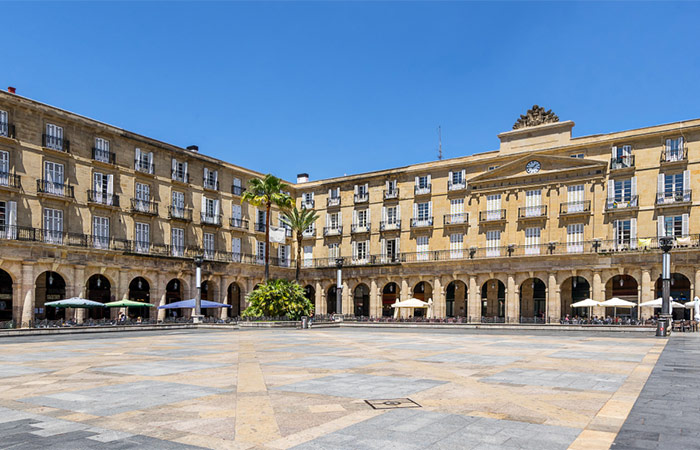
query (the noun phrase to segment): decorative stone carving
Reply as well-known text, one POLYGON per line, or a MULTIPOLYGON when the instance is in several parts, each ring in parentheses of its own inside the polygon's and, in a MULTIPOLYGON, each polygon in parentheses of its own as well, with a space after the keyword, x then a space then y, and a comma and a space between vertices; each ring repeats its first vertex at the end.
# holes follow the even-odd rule
POLYGON ((521 115, 520 117, 513 126, 513 129, 518 129, 536 126, 549 123, 554 123, 559 122, 559 117, 550 110, 546 110, 538 105, 534 105, 525 115, 521 115))

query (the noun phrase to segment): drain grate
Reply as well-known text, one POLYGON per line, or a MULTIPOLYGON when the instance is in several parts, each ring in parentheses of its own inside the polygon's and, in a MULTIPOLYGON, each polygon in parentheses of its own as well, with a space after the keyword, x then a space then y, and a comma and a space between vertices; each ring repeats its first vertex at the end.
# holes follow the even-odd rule
POLYGON ((394 399, 365 400, 366 403, 376 410, 383 409, 413 408, 419 408, 422 406, 412 400, 408 398, 398 398, 394 399))

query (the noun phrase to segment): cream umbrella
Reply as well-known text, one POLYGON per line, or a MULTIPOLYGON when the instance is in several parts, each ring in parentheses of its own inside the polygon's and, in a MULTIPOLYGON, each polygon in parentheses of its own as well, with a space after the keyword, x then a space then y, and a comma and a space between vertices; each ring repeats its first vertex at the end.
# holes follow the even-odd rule
POLYGON ((591 299, 592 298, 587 298, 587 299, 571 304, 571 308, 588 307, 589 309, 589 313, 588 318, 590 319, 592 314, 591 312, 591 308, 595 306, 599 306, 599 302, 596 301, 591 299))
POLYGON ((390 306, 396 309, 394 314, 395 318, 398 316, 398 312, 400 308, 408 308, 412 309, 421 308, 429 308, 429 303, 428 303, 416 298, 410 298, 400 302, 398 301, 390 306))
MULTIPOLYGON (((639 306, 644 307, 662 308, 663 300, 662 298, 657 298, 657 299, 641 303, 639 306)), ((687 307, 687 306, 681 303, 673 301, 671 297, 671 302, 672 308, 682 308, 687 307)))
POLYGON ((610 307, 614 307, 614 317, 616 317, 616 311, 617 307, 626 308, 631 308, 636 306, 638 304, 615 297, 608 300, 599 303, 600 306, 610 307))

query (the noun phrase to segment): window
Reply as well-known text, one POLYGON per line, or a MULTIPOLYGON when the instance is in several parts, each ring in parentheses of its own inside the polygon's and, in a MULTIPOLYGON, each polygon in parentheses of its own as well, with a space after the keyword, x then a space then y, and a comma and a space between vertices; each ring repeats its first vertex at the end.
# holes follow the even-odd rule
POLYGON ((399 223, 400 217, 400 209, 399 204, 395 206, 382 207, 382 213, 383 217, 382 219, 384 223, 384 228, 388 229, 392 229, 397 228, 399 223))
POLYGON ((464 234, 460 233, 450 234, 450 257, 454 259, 458 259, 463 257, 463 246, 464 234))
POLYGON ((582 159, 586 156, 585 155, 584 153, 578 153, 574 154, 571 154, 570 156, 571 158, 582 159))
POLYGON ((9 128, 8 113, 5 111, 0 110, 0 136, 9 136, 9 128))
POLYGON ((63 237, 63 211, 54 209, 44 209, 44 238, 45 242, 56 244, 61 244, 63 237))
POLYGON ((328 261, 332 264, 334 264, 336 258, 340 257, 340 248, 338 243, 330 243, 332 244, 328 244, 328 257, 330 261, 328 261))
POLYGON ((241 227, 243 226, 242 221, 242 208, 240 204, 232 204, 232 225, 237 227, 241 227))
POLYGON ((665 236, 674 237, 681 237, 684 235, 683 230, 683 215, 677 215, 675 216, 664 216, 664 222, 665 236))
POLYGON ((262 210, 257 210, 257 216, 256 231, 266 232, 266 211, 262 210))
POLYGON ((313 246, 304 246, 303 249, 303 266, 305 267, 309 267, 313 266, 313 246))
POLYGON ((628 220, 618 220, 614 221, 614 241, 616 249, 624 248, 628 248, 630 243, 631 233, 631 220, 627 219, 628 220))
POLYGON ((397 184, 397 180, 388 180, 386 183, 386 192, 388 197, 393 197, 398 191, 397 184))
POLYGON ((658 176, 658 186, 657 203, 670 203, 686 201, 688 202, 691 200, 690 181, 690 173, 688 169, 682 172, 670 174, 668 174, 661 172, 658 176))
POLYGON ((93 172, 93 196, 92 200, 97 203, 109 205, 114 205, 113 192, 113 175, 109 174, 104 174, 97 172, 93 172))
POLYGON ((180 257, 184 256, 184 229, 180 228, 171 228, 171 244, 172 256, 180 257))
POLYGON ((369 254, 369 241, 355 241, 354 244, 354 253, 353 258, 355 262, 364 262, 368 260, 369 254))
POLYGON ((233 180, 232 193, 239 196, 242 195, 243 191, 241 180, 240 178, 234 177, 233 180))
POLYGON ((570 213, 577 212, 583 212, 585 207, 584 200, 584 185, 571 185, 567 187, 567 197, 568 207, 567 211, 570 213))
POLYGON ((625 180, 616 180, 614 183, 614 197, 615 201, 622 202, 626 202, 631 200, 632 193, 631 184, 631 179, 627 179, 625 180))
POLYGON ((174 158, 172 159, 171 178, 174 180, 182 182, 188 182, 188 163, 180 161, 174 158))
POLYGON ((487 243, 486 256, 491 257, 500 256, 500 238, 501 230, 489 230, 486 234, 487 243))
POLYGON ((148 253, 150 249, 150 225, 147 223, 135 222, 135 251, 139 253, 148 253))
POLYGON ((498 165, 492 165, 494 166, 489 166, 487 170, 490 171, 492 171, 498 168, 498 165))
POLYGON ((232 239, 232 261, 235 262, 240 262, 241 260, 241 239, 236 237, 232 239))
POLYGON ((331 229, 338 229, 340 225, 340 219, 339 221, 340 213, 336 212, 327 215, 328 221, 328 227, 331 229))
POLYGON ((45 161, 45 176, 44 191, 50 194, 59 195, 63 196, 65 192, 64 179, 64 166, 61 164, 45 161))
POLYGON ((278 260, 280 266, 286 267, 290 265, 290 245, 280 244, 278 247, 278 260))
POLYGON ((5 151, 0 151, 0 185, 7 186, 9 185, 9 153, 5 151))
POLYGON ((265 257, 265 242, 263 241, 255 241, 257 242, 256 247, 256 258, 258 263, 260 264, 264 263, 265 257))
POLYGON ((399 238, 395 238, 391 239, 382 240, 382 254, 384 258, 384 262, 397 262, 399 253, 399 238))
POLYGON ((526 217, 536 217, 542 215, 543 210, 542 206, 541 195, 541 190, 532 190, 526 191, 526 208, 525 213, 526 217))
POLYGON ((110 159, 110 142, 107 140, 102 138, 96 137, 95 140, 95 145, 93 154, 93 158, 97 161, 108 163, 115 162, 110 159))
POLYGON ((45 147, 48 148, 63 151, 63 138, 64 134, 63 132, 63 128, 52 124, 46 124, 45 147))
POLYGON ((425 261, 429 259, 429 236, 417 236, 416 240, 417 260, 421 261, 425 261))
POLYGON ((110 235, 109 230, 109 218, 105 217, 93 216, 93 247, 101 249, 105 249, 109 248, 109 239, 110 235))
POLYGON ((310 209, 314 207, 314 196, 313 192, 305 192, 307 193, 303 193, 302 202, 302 206, 308 208, 306 209, 310 209))
POLYGON ((173 217, 184 219, 185 217, 185 201, 183 192, 176 191, 172 191, 172 208, 171 213, 173 217))
POLYGON ((501 220, 501 194, 493 194, 487 196, 487 220, 501 220))
POLYGON ((218 170, 211 170, 206 167, 205 166, 204 171, 203 183, 205 188, 212 190, 219 190, 218 175, 218 170))
POLYGON ((208 233, 204 232, 203 235, 203 245, 204 257, 207 259, 213 259, 215 254, 215 237, 213 233, 208 233))
POLYGON ((677 173, 673 174, 665 174, 664 181, 664 193, 669 194, 678 191, 683 191, 683 173, 677 173))
POLYGON ((144 152, 139 148, 135 148, 135 170, 146 173, 150 174, 154 174, 153 156, 153 152, 144 152))
POLYGON ((452 217, 451 223, 461 223, 465 221, 464 212, 464 199, 452 199, 450 202, 450 213, 452 217))
POLYGON ((452 172, 451 173, 451 183, 454 185, 460 185, 464 183, 464 171, 454 171, 452 172))
POLYGON ((567 252, 572 253, 578 253, 583 252, 583 232, 584 224, 579 223, 577 224, 571 224, 567 225, 567 252))
POLYGON ((340 188, 338 187, 330 189, 329 190, 329 197, 335 199, 339 199, 340 197, 340 188))
POLYGON ((416 219, 421 222, 428 221, 428 220, 430 216, 430 205, 429 201, 424 203, 420 203, 416 204, 416 210, 417 212, 416 219))
POLYGON ((431 175, 425 175, 423 176, 416 176, 415 181, 415 194, 422 194, 429 193, 431 189, 431 175))
POLYGON ((667 139, 665 147, 665 161, 670 162, 676 161, 680 161, 684 159, 683 142, 683 137, 672 139, 667 139))
POLYGON ((202 221, 208 223, 215 224, 219 224, 219 200, 217 199, 208 198, 203 196, 202 215, 202 221))
POLYGON ((355 185, 356 196, 359 198, 366 198, 368 194, 368 184, 363 184, 361 185, 355 185))
POLYGON ((16 239, 17 235, 16 225, 17 213, 17 203, 13 201, 4 202, 3 200, 0 204, 0 238, 9 239, 16 239))
POLYGON ((356 212, 356 224, 358 228, 367 228, 369 224, 368 219, 368 212, 367 208, 362 210, 358 210, 354 212, 356 212))
POLYGON ((532 254, 540 254, 540 248, 539 246, 540 242, 541 228, 537 227, 531 227, 525 229, 525 254, 531 255, 532 254))
POLYGON ((135 201, 134 206, 136 210, 143 212, 150 212, 150 185, 137 182, 135 192, 135 201))

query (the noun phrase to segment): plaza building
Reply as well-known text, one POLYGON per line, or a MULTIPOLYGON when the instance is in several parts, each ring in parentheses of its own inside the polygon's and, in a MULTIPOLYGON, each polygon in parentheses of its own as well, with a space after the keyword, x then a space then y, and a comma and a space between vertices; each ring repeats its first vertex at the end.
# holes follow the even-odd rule
MULTIPOLYGON (((318 314, 336 313, 336 263, 343 264, 342 313, 370 317, 390 316, 396 299, 433 299, 433 315, 473 322, 557 322, 566 315, 589 313, 570 308, 572 303, 589 297, 601 301, 615 296, 638 303, 656 298, 661 289, 659 236, 674 236, 672 296, 681 301, 692 299, 700 279, 699 253, 700 214, 691 192, 699 187, 700 119, 594 136, 572 137, 573 121, 561 121, 551 112, 535 106, 517 121, 512 130, 499 134, 500 149, 468 156, 316 181, 302 173, 289 189, 298 206, 319 211, 319 221, 305 232, 302 251, 302 283, 318 314)), ((263 278, 265 212, 240 201, 249 179, 262 174, 205 155, 195 146, 181 148, 4 91, 0 95, 0 322, 13 320, 21 326, 74 314, 81 318, 101 318, 105 311, 62 311, 44 307, 45 302, 76 295, 102 302, 129 298, 159 305, 194 297, 194 255, 204 256, 203 298, 233 305, 232 309, 205 313, 237 316, 245 306, 245 297, 263 278)), ((295 242, 288 230, 286 243, 271 245, 271 276, 294 278, 295 242)), ((138 308, 132 314, 151 319, 164 317, 162 310, 138 308)), ((272 211, 271 224, 281 226, 279 210, 272 211)), ((653 312, 644 308, 630 314, 645 316, 653 312)), ((596 316, 613 313, 595 307, 596 316)))

